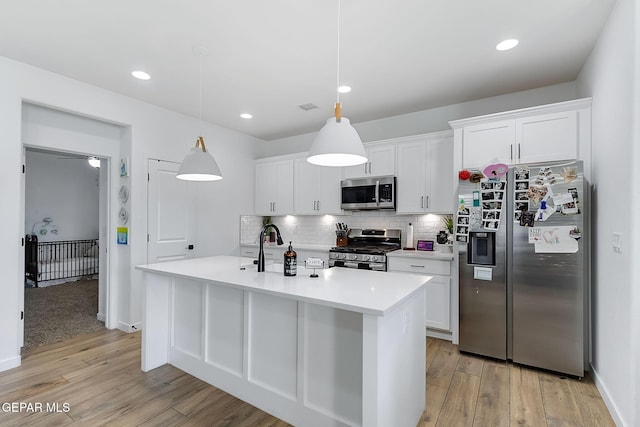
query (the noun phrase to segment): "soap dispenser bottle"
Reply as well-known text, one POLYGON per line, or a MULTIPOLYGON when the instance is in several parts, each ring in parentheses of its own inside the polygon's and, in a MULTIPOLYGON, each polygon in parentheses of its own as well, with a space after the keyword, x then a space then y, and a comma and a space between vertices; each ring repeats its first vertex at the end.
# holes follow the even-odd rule
POLYGON ((293 250, 292 245, 290 240, 290 242, 287 250, 284 254, 284 276, 296 276, 297 272, 297 253, 293 250))

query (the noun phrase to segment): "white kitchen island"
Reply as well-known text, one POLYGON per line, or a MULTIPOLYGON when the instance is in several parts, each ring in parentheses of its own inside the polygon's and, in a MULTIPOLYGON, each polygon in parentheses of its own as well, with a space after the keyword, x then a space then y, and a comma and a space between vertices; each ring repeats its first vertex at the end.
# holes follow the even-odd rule
POLYGON ((142 370, 147 371, 169 363, 296 426, 416 426, 425 407, 425 314, 424 285, 431 277, 404 273, 378 272, 341 268, 318 270, 319 278, 309 278, 309 271, 302 268, 296 277, 284 277, 280 266, 267 266, 267 270, 279 270, 258 273, 250 258, 220 256, 138 266, 145 273, 142 349, 142 370))

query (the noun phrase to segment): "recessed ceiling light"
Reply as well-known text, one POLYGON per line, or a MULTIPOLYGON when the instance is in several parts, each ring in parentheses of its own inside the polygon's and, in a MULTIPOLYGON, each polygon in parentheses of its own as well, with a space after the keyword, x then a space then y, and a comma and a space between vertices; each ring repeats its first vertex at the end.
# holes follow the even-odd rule
POLYGON ((349 86, 343 85, 339 87, 338 88, 338 92, 341 93, 349 93, 351 91, 351 87, 349 86))
POLYGON ((132 76, 138 79, 143 80, 148 80, 152 77, 147 73, 146 72, 139 70, 135 70, 137 71, 132 71, 132 76))
POLYGON ((251 119, 253 117, 252 114, 248 113, 244 113, 240 114, 240 117, 244 119, 251 119))
POLYGON ((496 45, 496 49, 499 51, 503 51, 511 49, 517 46, 519 42, 517 39, 506 39, 508 40, 504 40, 496 45))

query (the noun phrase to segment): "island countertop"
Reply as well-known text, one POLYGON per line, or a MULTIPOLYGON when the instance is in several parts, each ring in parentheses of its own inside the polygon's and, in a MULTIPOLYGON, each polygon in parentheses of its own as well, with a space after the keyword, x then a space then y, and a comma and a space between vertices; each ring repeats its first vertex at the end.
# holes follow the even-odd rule
MULTIPOLYGON (((310 278, 310 270, 298 267, 298 276, 287 277, 280 271, 268 271, 259 273, 251 258, 232 256, 215 256, 210 257, 135 266, 138 270, 152 273, 201 281, 229 285, 243 289, 335 308, 379 316, 384 316, 424 286, 431 278, 430 276, 392 272, 382 272, 343 268, 317 269, 318 278, 310 278)), ((275 264, 270 268, 277 270, 281 264, 275 264)))

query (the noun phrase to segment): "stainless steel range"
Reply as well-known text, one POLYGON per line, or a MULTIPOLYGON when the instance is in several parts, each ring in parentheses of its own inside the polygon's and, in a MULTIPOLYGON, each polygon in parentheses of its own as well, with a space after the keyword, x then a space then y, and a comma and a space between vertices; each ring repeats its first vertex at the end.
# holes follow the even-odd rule
POLYGON ((387 260, 386 253, 392 251, 397 250, 401 248, 401 230, 397 229, 350 229, 348 232, 348 246, 334 247, 329 250, 329 267, 341 267, 383 271, 387 271, 387 260))

